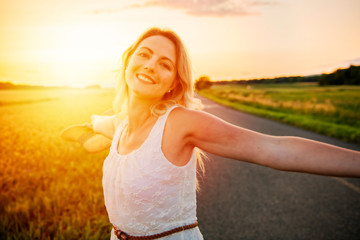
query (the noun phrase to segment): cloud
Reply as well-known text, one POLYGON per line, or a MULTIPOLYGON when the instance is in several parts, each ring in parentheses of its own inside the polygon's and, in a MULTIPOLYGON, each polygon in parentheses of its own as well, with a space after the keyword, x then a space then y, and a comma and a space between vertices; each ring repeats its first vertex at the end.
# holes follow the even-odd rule
POLYGON ((251 0, 186 0, 188 1, 180 0, 146 0, 142 5, 138 3, 137 7, 164 7, 164 8, 181 10, 185 12, 190 15, 203 16, 241 16, 255 14, 257 13, 251 9, 255 6, 275 5, 277 3, 273 1, 251 0))
MULTIPOLYGON (((158 7, 177 10, 183 11, 187 14, 197 16, 214 16, 218 17, 229 16, 243 16, 257 14, 259 13, 252 9, 261 6, 270 6, 277 5, 277 1, 255 0, 139 0, 134 3, 130 5, 124 6, 121 10, 135 9, 144 8, 154 7, 158 7)), ((94 10, 93 13, 96 14, 108 13, 112 13, 120 11, 119 9, 115 10, 94 10)))

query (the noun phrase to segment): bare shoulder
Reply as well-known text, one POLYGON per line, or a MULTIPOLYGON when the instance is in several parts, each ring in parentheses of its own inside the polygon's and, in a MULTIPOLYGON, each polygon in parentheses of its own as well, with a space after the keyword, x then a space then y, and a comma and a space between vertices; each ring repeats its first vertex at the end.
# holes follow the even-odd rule
POLYGON ((210 119, 212 115, 209 114, 199 110, 193 110, 182 107, 178 107, 173 110, 172 111, 169 116, 170 121, 174 123, 175 124, 183 125, 183 126, 188 124, 191 126, 194 124, 198 123, 210 117, 210 119))
POLYGON ((178 133, 181 132, 184 134, 186 132, 185 130, 186 128, 187 130, 189 121, 194 117, 194 112, 190 110, 183 107, 177 107, 170 112, 166 125, 170 127, 172 129, 177 131, 178 133))
POLYGON ((174 109, 173 113, 169 116, 173 121, 171 123, 176 135, 183 139, 186 144, 197 147, 213 154, 245 161, 254 162, 261 162, 256 154, 259 152, 264 152, 268 145, 268 138, 264 135, 229 123, 211 114, 204 112, 180 108, 174 109))
POLYGON ((204 115, 204 113, 200 111, 190 110, 183 107, 177 107, 171 111, 166 122, 165 129, 163 137, 163 149, 165 156, 169 159, 184 159, 188 160, 193 151, 193 149, 196 145, 194 141, 192 140, 194 137, 196 129, 200 128, 197 123, 201 122, 204 115))
POLYGON ((170 112, 169 119, 171 119, 171 121, 178 121, 180 122, 186 120, 192 120, 198 118, 202 113, 201 111, 193 110, 188 109, 184 107, 178 107, 174 109, 170 112))
POLYGON ((178 131, 182 131, 183 133, 188 135, 192 135, 196 132, 205 131, 215 125, 224 124, 225 122, 219 118, 211 114, 207 113, 203 111, 187 109, 183 107, 178 107, 171 112, 169 116, 169 122, 173 127, 174 129, 178 129, 178 131))

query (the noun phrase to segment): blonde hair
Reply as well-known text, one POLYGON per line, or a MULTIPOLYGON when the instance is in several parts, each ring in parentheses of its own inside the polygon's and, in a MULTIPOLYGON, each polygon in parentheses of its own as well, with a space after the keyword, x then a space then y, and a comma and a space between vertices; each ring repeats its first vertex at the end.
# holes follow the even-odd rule
MULTIPOLYGON (((176 52, 176 76, 175 78, 176 84, 172 91, 165 94, 162 99, 151 107, 151 113, 156 116, 161 116, 166 112, 168 108, 174 105, 180 105, 188 109, 201 110, 203 107, 200 100, 194 97, 194 78, 189 54, 185 46, 178 35, 170 29, 162 29, 157 27, 153 27, 145 31, 123 54, 121 64, 115 72, 115 77, 117 82, 115 98, 113 102, 113 111, 122 119, 126 117, 128 112, 128 87, 125 78, 125 71, 131 57, 141 42, 148 37, 159 35, 167 38, 174 43, 176 52)), ((201 172, 204 174, 204 165, 203 160, 205 157, 204 153, 199 149, 196 148, 197 164, 201 172)), ((197 183, 197 188, 199 191, 199 187, 197 183)))
POLYGON ((121 116, 127 116, 128 87, 125 78, 125 71, 129 62, 129 60, 141 42, 146 38, 157 35, 164 36, 174 43, 176 51, 177 62, 176 71, 176 76, 175 78, 176 84, 172 91, 165 94, 162 100, 151 107, 151 111, 154 115, 159 116, 165 113, 168 108, 169 107, 175 104, 181 105, 187 108, 200 110, 202 109, 202 105, 199 99, 194 98, 194 79, 189 55, 179 36, 171 30, 154 27, 147 30, 122 54, 122 63, 118 69, 117 69, 115 77, 117 81, 116 94, 113 104, 113 111, 121 116))

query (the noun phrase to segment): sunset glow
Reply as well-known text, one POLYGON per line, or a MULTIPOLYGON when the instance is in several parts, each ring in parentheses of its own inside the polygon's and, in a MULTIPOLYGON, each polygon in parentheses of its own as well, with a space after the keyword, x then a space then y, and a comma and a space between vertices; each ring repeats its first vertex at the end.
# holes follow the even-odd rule
POLYGON ((98 84, 102 86, 114 86, 112 71, 120 58, 123 51, 146 29, 153 26, 168 27, 180 35, 190 51, 196 76, 207 75, 214 80, 246 79, 281 76, 318 74, 332 71, 337 68, 360 64, 360 31, 358 25, 360 21, 360 4, 359 0, 336 1, 332 0, 302 1, 253 1, 249 0, 239 1, 232 0, 202 1, 189 0, 157 1, 140 0, 134 1, 71 1, 67 0, 47 1, 38 0, 30 1, 21 0, 7 1, 1 0, 0 21, 0 81, 4 82, 8 81, 19 84, 83 86, 98 84))

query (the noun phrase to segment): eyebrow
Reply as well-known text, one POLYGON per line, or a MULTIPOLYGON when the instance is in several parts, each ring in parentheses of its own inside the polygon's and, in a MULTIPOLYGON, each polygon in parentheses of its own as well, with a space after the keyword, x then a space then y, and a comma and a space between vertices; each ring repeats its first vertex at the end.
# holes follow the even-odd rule
MULTIPOLYGON (((140 47, 139 50, 145 48, 143 49, 147 49, 152 55, 154 53, 153 50, 147 47, 143 46, 144 47, 140 47)), ((161 57, 169 61, 173 64, 174 67, 175 65, 175 63, 169 58, 165 56, 163 56, 161 57)))

